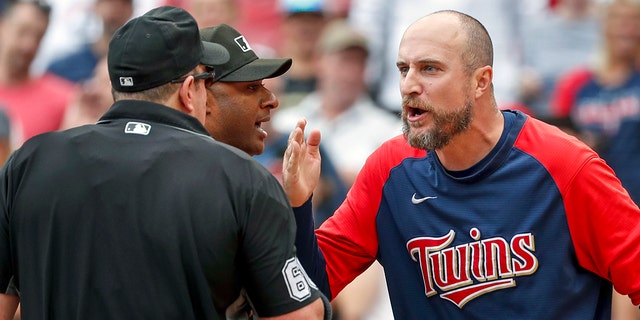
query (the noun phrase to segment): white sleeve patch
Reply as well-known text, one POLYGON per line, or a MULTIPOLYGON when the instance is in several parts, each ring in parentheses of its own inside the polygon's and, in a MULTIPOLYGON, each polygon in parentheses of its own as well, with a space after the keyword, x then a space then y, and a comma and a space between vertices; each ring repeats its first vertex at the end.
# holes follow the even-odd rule
POLYGON ((282 271, 283 276, 291 298, 298 301, 302 301, 311 296, 311 288, 318 289, 314 282, 310 279, 301 265, 297 257, 292 257, 286 261, 282 271))

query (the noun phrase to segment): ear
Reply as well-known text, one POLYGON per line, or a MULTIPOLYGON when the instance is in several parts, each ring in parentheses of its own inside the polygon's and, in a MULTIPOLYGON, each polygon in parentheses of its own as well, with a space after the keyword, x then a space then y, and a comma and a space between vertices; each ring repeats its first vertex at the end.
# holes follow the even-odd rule
POLYGON ((491 90, 493 71, 491 66, 485 66, 475 70, 473 76, 475 88, 475 92, 476 98, 478 98, 486 93, 486 92, 491 90))
POLYGON ((190 115, 194 115, 195 109, 193 105, 194 91, 196 90, 195 85, 195 80, 193 76, 188 76, 182 83, 179 92, 179 100, 181 104, 182 111, 190 115))
POLYGON ((213 91, 216 85, 218 85, 218 82, 216 82, 210 88, 204 89, 208 91, 207 92, 205 113, 207 116, 211 115, 214 110, 214 108, 217 108, 217 100, 214 91, 213 91))

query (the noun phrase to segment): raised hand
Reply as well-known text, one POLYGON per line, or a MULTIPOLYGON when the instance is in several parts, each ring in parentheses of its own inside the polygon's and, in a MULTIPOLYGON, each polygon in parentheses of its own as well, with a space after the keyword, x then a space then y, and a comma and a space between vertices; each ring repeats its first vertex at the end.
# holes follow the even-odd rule
POLYGON ((312 130, 306 140, 304 131, 307 123, 305 119, 300 119, 297 123, 295 128, 291 132, 289 136, 287 149, 286 149, 283 162, 283 186, 291 204, 294 207, 299 207, 307 201, 312 194, 319 181, 321 164, 321 158, 319 148, 321 137, 319 130, 312 130))

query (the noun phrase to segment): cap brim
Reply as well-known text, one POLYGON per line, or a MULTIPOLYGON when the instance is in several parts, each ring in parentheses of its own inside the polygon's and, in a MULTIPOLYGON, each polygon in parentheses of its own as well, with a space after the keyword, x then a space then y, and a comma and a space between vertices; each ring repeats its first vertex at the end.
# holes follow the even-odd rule
POLYGON ((273 78, 281 75, 288 71, 292 64, 292 58, 274 59, 261 59, 259 58, 225 75, 222 75, 218 80, 224 82, 243 82, 254 81, 264 79, 273 78))
POLYGON ((202 41, 203 46, 204 48, 203 52, 203 56, 201 59, 201 64, 212 66, 226 64, 230 59, 230 54, 226 48, 219 44, 210 42, 202 41))

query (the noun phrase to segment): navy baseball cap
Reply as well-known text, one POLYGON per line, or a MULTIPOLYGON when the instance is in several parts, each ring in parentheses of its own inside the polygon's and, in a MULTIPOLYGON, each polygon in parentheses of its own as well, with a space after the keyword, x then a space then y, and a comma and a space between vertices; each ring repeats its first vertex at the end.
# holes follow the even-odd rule
POLYGON ((252 49, 245 37, 232 27, 226 24, 220 24, 219 26, 204 28, 200 30, 201 39, 206 43, 213 43, 221 45, 229 52, 231 57, 228 62, 220 64, 209 64, 203 63, 215 69, 215 80, 223 82, 247 82, 276 77, 281 75, 288 71, 292 64, 292 58, 270 59, 262 59, 258 57, 252 49))
POLYGON ((129 21, 117 30, 109 44, 108 55, 108 68, 112 86, 116 91, 125 92, 137 92, 163 85, 188 73, 199 64, 210 65, 215 65, 227 63, 230 57, 229 53, 223 46, 211 43, 205 43, 200 40, 200 33, 195 19, 186 11, 180 8, 169 6, 161 6, 129 21))

